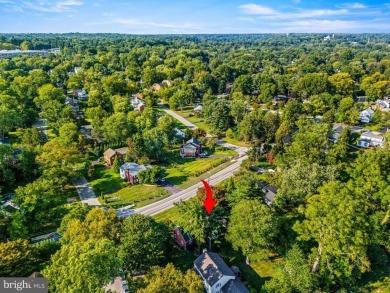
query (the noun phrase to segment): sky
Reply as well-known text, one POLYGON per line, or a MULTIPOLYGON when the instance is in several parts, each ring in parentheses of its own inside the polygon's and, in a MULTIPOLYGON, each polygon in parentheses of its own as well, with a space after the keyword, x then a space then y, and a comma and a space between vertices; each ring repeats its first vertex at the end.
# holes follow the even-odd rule
POLYGON ((70 32, 93 33, 164 34, 245 33, 339 33, 390 32, 390 2, 371 1, 357 2, 343 2, 331 0, 268 0, 264 1, 226 0, 180 0, 160 1, 142 0, 138 1, 112 0, 42 0, 38 1, 24 0, 0 0, 0 33, 63 33, 70 32))

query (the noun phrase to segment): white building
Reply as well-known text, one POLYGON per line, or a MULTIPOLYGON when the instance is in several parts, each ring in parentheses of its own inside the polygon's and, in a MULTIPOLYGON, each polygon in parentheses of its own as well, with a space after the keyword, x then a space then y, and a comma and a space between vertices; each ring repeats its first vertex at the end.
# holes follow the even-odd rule
POLYGON ((249 290, 245 286, 239 279, 235 272, 233 272, 237 270, 233 267, 229 268, 223 260, 217 253, 209 252, 205 249, 201 255, 194 261, 194 267, 195 271, 199 274, 203 281, 207 293, 249 293, 249 290))
POLYGON ((142 165, 139 165, 135 163, 128 163, 130 162, 123 164, 120 168, 120 175, 122 179, 125 179, 133 185, 139 183, 139 178, 138 180, 137 174, 141 171, 151 168, 151 166, 150 165, 146 166, 142 165))
POLYGON ((369 123, 372 119, 374 114, 374 110, 369 107, 369 108, 366 109, 360 112, 359 117, 360 115, 360 121, 363 123, 369 123))
POLYGON ((361 136, 357 143, 357 146, 365 148, 372 147, 382 147, 382 146, 385 141, 385 137, 381 136, 382 135, 377 135, 371 132, 363 132, 361 135, 361 136))
POLYGON ((35 56, 47 57, 48 53, 51 53, 56 54, 60 52, 60 49, 58 48, 54 49, 44 50, 0 50, 0 59, 4 59, 11 58, 19 56, 26 56, 30 57, 35 56))
POLYGON ((176 136, 180 137, 185 138, 186 134, 181 130, 177 128, 174 129, 175 133, 175 137, 176 136))

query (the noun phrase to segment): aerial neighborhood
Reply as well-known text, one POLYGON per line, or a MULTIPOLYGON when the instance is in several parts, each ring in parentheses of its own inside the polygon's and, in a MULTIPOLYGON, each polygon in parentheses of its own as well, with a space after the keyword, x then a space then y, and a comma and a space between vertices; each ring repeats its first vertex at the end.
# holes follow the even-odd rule
POLYGON ((149 292, 228 293, 273 292, 390 292, 390 51, 388 34, 335 34, 159 35, 71 34, 0 34, 0 277, 47 278, 50 292, 149 292))

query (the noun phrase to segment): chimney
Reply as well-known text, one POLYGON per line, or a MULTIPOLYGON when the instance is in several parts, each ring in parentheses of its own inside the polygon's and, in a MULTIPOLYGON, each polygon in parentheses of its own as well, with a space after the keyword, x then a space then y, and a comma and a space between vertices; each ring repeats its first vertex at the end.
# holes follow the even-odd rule
POLYGON ((202 252, 203 254, 208 252, 207 248, 204 248, 202 252))

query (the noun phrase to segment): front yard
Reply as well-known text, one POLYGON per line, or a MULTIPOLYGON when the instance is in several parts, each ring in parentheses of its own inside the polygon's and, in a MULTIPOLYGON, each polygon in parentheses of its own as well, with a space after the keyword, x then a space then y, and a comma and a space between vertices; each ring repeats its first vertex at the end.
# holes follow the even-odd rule
POLYGON ((89 180, 90 185, 98 197, 100 202, 105 206, 113 208, 117 208, 132 204, 134 204, 138 207, 152 203, 152 202, 163 198, 169 196, 169 192, 162 187, 151 185, 145 185, 141 184, 132 186, 128 184, 120 177, 119 173, 114 172, 111 168, 106 170, 104 165, 101 164, 95 167, 95 174, 93 178, 89 180))

